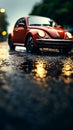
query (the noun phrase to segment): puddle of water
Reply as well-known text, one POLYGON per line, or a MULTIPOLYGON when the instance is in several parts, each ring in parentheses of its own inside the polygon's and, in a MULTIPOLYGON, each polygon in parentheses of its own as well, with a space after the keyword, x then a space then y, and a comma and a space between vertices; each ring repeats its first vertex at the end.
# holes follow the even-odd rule
POLYGON ((67 79, 68 83, 73 82, 73 60, 70 58, 65 58, 64 60, 60 61, 53 61, 55 62, 49 61, 47 61, 41 60, 39 57, 38 60, 33 60, 35 61, 28 59, 30 60, 26 59, 26 61, 21 64, 19 68, 25 72, 26 75, 27 73, 30 78, 30 75, 28 74, 31 74, 33 78, 37 81, 45 81, 45 83, 47 79, 50 80, 48 79, 53 79, 60 80, 58 79, 65 81, 63 82, 67 83, 66 81, 67 79))
POLYGON ((65 59, 63 63, 62 73, 63 79, 65 83, 69 83, 73 82, 73 60, 69 57, 65 59))

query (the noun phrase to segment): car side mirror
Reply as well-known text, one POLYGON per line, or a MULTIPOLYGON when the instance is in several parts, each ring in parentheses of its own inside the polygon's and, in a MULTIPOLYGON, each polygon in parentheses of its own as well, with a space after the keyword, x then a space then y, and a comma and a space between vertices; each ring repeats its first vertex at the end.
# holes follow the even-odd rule
POLYGON ((25 28, 25 23, 19 23, 19 27, 21 27, 25 28))

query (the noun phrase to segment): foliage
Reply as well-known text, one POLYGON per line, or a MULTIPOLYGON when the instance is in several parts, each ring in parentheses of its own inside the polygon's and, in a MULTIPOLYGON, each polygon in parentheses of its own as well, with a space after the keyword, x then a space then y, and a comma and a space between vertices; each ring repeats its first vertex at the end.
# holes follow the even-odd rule
POLYGON ((68 25, 71 26, 69 25, 73 26, 73 18, 72 20, 73 16, 73 12, 72 14, 73 8, 73 0, 42 0, 42 2, 35 5, 30 14, 37 15, 46 16, 51 18, 58 22, 58 24, 64 25, 68 25))
POLYGON ((5 10, 6 9, 0 9, 0 42, 3 41, 5 41, 7 38, 7 30, 8 24, 9 24, 7 20, 7 16, 5 10), (3 13, 3 11, 4 11, 4 12, 3 13))
POLYGON ((0 28, 3 30, 7 31, 8 22, 7 21, 7 17, 6 13, 4 13, 0 12, 0 28))

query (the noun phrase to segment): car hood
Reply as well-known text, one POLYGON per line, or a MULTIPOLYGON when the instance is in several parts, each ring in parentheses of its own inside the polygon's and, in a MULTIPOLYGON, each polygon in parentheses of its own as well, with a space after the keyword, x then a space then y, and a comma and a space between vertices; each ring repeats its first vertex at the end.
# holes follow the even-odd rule
POLYGON ((42 30, 49 34, 51 38, 64 38, 64 36, 65 30, 64 30, 60 27, 55 28, 53 27, 48 26, 50 27, 45 26, 47 27, 42 26, 44 27, 39 26, 41 27, 33 27, 33 28, 38 30, 36 31, 41 30, 42 30))

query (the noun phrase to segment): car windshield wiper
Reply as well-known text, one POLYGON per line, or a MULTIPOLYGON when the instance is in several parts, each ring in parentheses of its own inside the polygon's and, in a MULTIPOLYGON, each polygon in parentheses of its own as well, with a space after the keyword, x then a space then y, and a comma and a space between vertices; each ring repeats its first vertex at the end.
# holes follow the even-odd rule
POLYGON ((41 26, 41 24, 31 24, 28 26, 41 26))
POLYGON ((50 26, 52 25, 46 24, 42 24, 42 26, 50 26))

